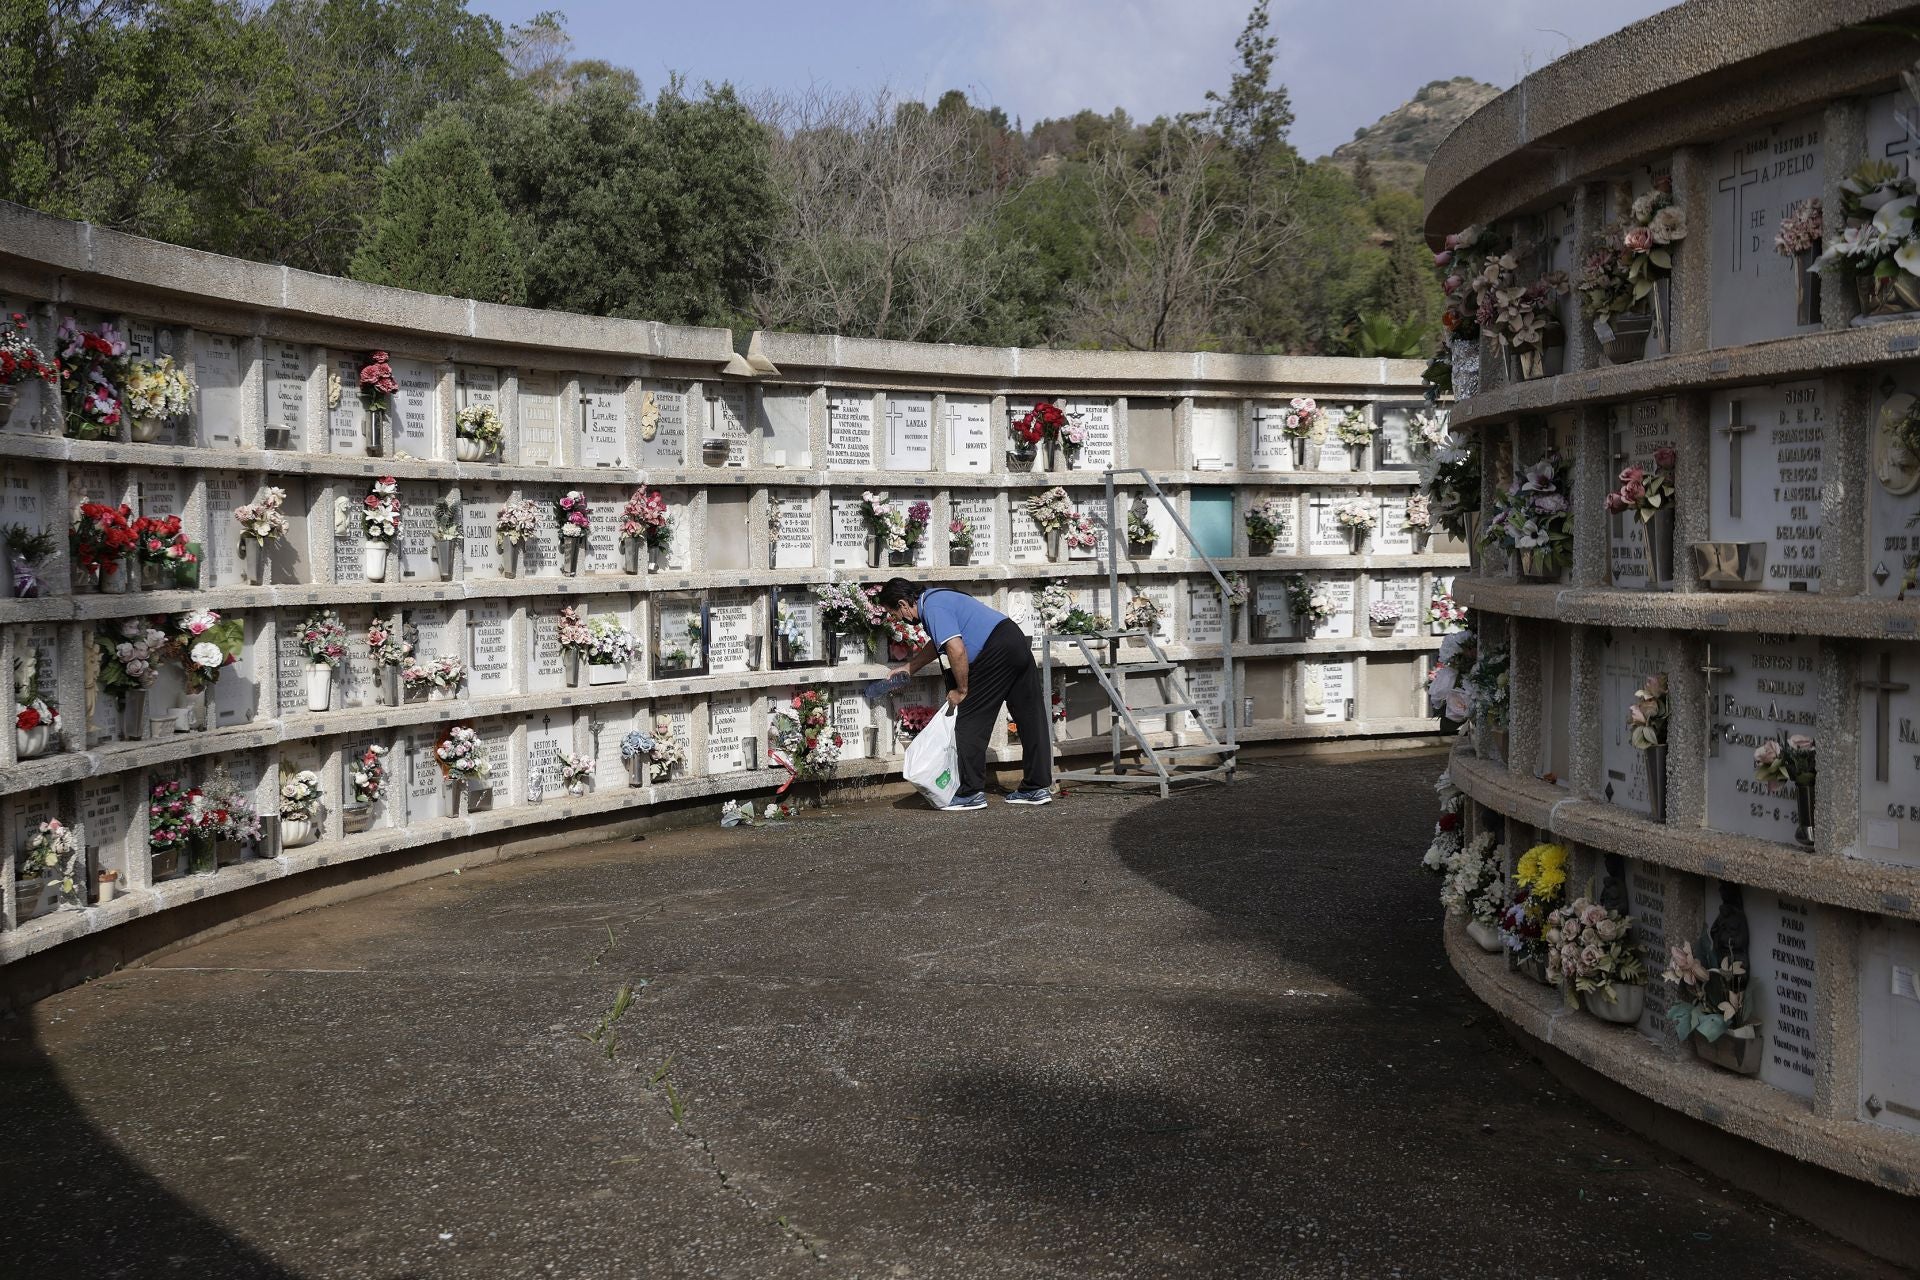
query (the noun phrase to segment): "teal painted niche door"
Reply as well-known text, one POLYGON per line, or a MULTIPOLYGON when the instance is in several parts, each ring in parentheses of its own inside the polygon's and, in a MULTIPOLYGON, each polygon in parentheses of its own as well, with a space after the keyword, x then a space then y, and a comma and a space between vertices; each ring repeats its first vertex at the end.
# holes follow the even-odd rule
POLYGON ((1231 556, 1233 551, 1233 490, 1224 486, 1196 487, 1190 491, 1190 525, 1195 540, 1201 553, 1212 559, 1223 559, 1231 556))

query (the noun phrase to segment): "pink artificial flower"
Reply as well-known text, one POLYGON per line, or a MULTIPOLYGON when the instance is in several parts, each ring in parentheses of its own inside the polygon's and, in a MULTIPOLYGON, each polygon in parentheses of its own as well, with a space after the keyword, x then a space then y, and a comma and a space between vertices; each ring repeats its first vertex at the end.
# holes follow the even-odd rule
POLYGON ((1622 237, 1623 245, 1628 251, 1635 253, 1648 252, 1652 247, 1652 231, 1646 227, 1632 227, 1625 230, 1622 237))

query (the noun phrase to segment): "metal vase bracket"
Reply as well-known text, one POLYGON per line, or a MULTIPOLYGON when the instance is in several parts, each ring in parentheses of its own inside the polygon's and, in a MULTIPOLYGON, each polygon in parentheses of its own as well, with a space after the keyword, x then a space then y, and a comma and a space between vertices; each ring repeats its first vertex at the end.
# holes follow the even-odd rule
POLYGON ((1648 590, 1672 590, 1674 574, 1674 537, 1675 513, 1670 504, 1657 510, 1651 519, 1644 523, 1645 543, 1647 558, 1646 586, 1648 590))
POLYGON ((1816 783, 1801 784, 1794 782, 1793 787, 1796 809, 1795 841, 1806 847, 1812 847, 1816 796, 1816 783))
POLYGON ((576 537, 562 539, 562 576, 572 577, 578 574, 583 539, 576 537))
POLYGON ((1664 743, 1647 748, 1644 752, 1648 791, 1648 801, 1651 820, 1657 823, 1666 823, 1667 764, 1668 748, 1664 743))
POLYGON ((510 579, 517 577, 520 563, 522 547, 518 540, 504 539, 500 541, 501 557, 501 576, 510 579))
POLYGON ((1697 576, 1711 590, 1732 591, 1751 591, 1760 589, 1764 580, 1768 543, 1764 541, 1751 542, 1698 542, 1690 544, 1697 576))
POLYGON ((452 579, 454 567, 454 542, 450 539, 437 539, 435 543, 434 556, 440 579, 445 582, 452 579))

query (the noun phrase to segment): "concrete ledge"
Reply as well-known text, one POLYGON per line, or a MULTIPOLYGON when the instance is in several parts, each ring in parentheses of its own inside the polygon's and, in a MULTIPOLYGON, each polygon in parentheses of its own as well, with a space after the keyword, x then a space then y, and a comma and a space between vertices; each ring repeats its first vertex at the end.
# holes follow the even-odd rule
POLYGON ((1443 927, 1448 961, 1477 997, 1497 1013, 1517 1040, 1570 1088, 1611 1116, 1736 1185, 1857 1245, 1905 1266, 1920 1254, 1920 1139, 1853 1121, 1818 1118, 1800 1101, 1758 1082, 1664 1050, 1632 1028, 1609 1025, 1564 1005, 1559 993, 1508 969, 1503 956, 1483 953, 1451 917, 1443 927))
POLYGON ((1892 598, 1797 592, 1654 592, 1605 588, 1590 589, 1461 575, 1454 580, 1455 599, 1472 608, 1508 616, 1528 617, 1572 625, 1737 633, 1769 632, 1867 639, 1913 640, 1920 629, 1920 600, 1897 601, 1892 598))

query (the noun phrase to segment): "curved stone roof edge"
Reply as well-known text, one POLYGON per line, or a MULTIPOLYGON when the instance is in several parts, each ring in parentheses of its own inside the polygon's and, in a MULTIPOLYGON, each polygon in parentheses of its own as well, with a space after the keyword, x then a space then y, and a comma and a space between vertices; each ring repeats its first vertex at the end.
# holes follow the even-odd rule
MULTIPOLYGON (((1476 219, 1477 201, 1465 192, 1500 175, 1503 187, 1529 194, 1539 183, 1512 183, 1502 172, 1529 161, 1534 168, 1553 168, 1569 145, 1601 132, 1621 114, 1654 112, 1662 99, 1684 97, 1716 78, 1736 78, 1740 68, 1809 41, 1846 36, 1848 27, 1867 22, 1906 21, 1920 26, 1920 6, 1909 0, 1827 0, 1811 5, 1802 0, 1689 0, 1579 48, 1532 74, 1464 120, 1437 148, 1426 172, 1426 230, 1432 239, 1476 219)), ((1582 175, 1559 173, 1562 184, 1582 175)), ((1886 37, 1859 35, 1862 42, 1886 37)))

